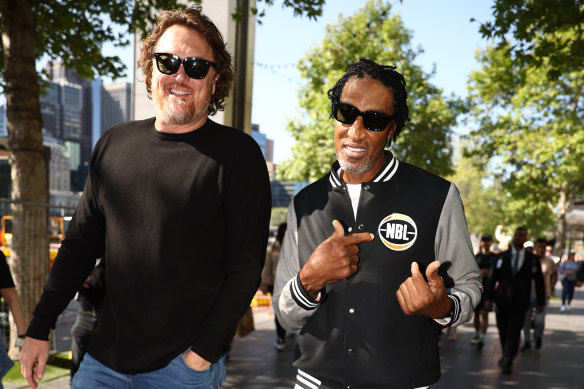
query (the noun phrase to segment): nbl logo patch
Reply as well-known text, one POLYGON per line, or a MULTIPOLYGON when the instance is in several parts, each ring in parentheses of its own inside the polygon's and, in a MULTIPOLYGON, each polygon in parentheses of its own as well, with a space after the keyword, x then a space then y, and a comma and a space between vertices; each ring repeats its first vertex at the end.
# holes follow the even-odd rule
POLYGON ((393 213, 382 220, 378 228, 378 234, 385 246, 394 251, 403 251, 411 247, 414 243, 417 237, 417 228, 415 223, 411 217, 400 213, 393 213))

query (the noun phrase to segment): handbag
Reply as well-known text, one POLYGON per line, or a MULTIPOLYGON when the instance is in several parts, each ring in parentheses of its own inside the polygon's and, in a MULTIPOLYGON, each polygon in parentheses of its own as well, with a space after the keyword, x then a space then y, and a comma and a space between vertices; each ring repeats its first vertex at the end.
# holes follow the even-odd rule
POLYGON ((253 314, 252 310, 250 306, 248 306, 244 314, 238 323, 236 331, 236 336, 240 337, 244 337, 251 332, 255 330, 253 314))

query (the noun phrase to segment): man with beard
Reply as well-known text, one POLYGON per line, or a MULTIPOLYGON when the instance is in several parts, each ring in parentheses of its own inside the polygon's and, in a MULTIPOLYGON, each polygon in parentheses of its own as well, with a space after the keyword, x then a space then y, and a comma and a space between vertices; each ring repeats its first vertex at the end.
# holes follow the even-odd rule
POLYGON ((106 294, 97 326, 79 370, 74 376, 72 388, 218 388, 225 378, 224 351, 260 283, 268 232, 271 200, 267 170, 260 149, 250 136, 240 131, 216 123, 206 117, 222 110, 234 77, 230 55, 216 26, 197 7, 168 11, 160 16, 154 31, 144 42, 138 63, 145 75, 146 86, 155 103, 155 118, 115 125, 104 134, 95 147, 87 184, 28 330, 21 357, 23 375, 34 389, 42 378, 49 353, 48 336, 58 316, 91 271, 97 258, 104 258, 106 294))
POLYGON ((404 77, 391 66, 384 66, 363 59, 350 65, 350 69, 328 93, 331 102, 337 160, 328 174, 296 195, 289 207, 287 225, 275 282, 274 311, 283 326, 289 332, 300 332, 294 366, 299 368, 295 388, 411 388, 426 387, 438 381, 440 374, 438 335, 443 327, 458 325, 469 320, 481 295, 481 277, 473 255, 460 196, 453 184, 428 172, 398 160, 384 145, 396 138, 408 117, 407 96, 404 77))

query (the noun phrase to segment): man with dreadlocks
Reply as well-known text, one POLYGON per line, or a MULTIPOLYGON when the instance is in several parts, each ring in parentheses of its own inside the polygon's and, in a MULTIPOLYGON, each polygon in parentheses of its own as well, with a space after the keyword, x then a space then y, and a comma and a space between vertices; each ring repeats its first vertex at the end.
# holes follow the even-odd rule
POLYGON ((408 117, 407 96, 404 77, 391 66, 384 66, 365 59, 350 65, 350 70, 327 92, 332 104, 331 117, 335 119, 334 136, 337 160, 328 174, 304 189, 292 201, 288 210, 288 228, 283 243, 275 281, 274 302, 276 316, 287 331, 300 332, 294 365, 298 370, 295 388, 413 388, 426 387, 438 381, 440 374, 438 336, 442 328, 458 325, 470 320, 481 295, 481 277, 473 255, 460 195, 453 184, 428 172, 396 159, 384 146, 396 138, 408 117))

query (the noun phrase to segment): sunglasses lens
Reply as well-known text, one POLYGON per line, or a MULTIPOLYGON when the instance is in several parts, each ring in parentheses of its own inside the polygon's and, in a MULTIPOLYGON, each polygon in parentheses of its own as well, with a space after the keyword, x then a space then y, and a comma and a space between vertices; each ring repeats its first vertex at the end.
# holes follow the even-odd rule
POLYGON ((381 113, 371 112, 367 112, 363 114, 363 119, 364 125, 368 130, 373 131, 380 132, 378 131, 383 131, 389 122, 391 118, 386 115, 381 113))
POLYGON ((356 119, 358 115, 358 111, 355 107, 342 103, 337 103, 335 115, 335 119, 342 123, 347 124, 352 124, 356 119))
POLYGON ((210 66, 209 63, 195 58, 190 58, 184 61, 185 72, 190 78, 197 79, 203 79, 207 74, 210 66))
POLYGON ((156 60, 158 69, 161 73, 169 75, 177 72, 180 66, 180 60, 174 56, 166 54, 156 54, 156 60))

